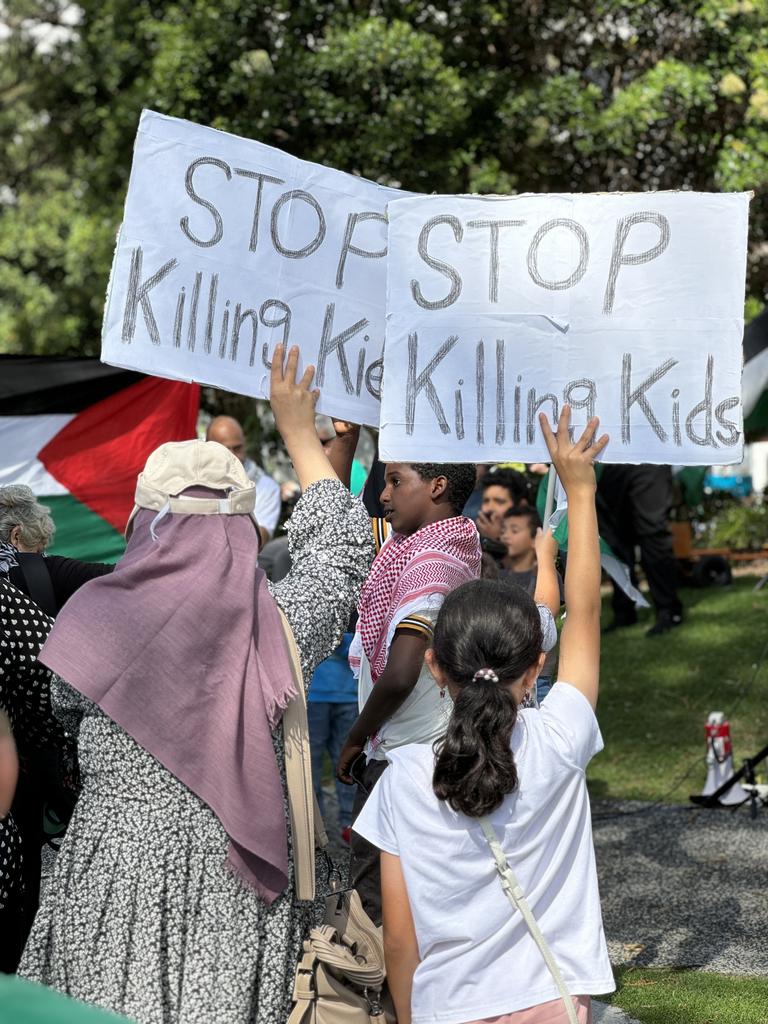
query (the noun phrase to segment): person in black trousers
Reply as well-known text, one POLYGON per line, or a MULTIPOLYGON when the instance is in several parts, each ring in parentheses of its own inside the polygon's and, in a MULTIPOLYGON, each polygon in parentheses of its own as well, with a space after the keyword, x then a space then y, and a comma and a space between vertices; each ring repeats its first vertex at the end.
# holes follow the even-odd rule
MULTIPOLYGON (((656 612, 656 622, 647 632, 648 636, 660 635, 681 624, 683 611, 677 591, 677 568, 674 557, 672 536, 668 528, 668 517, 672 502, 672 474, 669 466, 643 465, 604 465, 598 484, 597 501, 600 533, 618 557, 630 567, 632 582, 637 585, 634 568, 636 546, 640 547, 640 560, 645 573, 656 612)), ((636 608, 630 598, 614 584, 612 603, 614 618, 608 630, 634 625, 637 620, 636 608)))

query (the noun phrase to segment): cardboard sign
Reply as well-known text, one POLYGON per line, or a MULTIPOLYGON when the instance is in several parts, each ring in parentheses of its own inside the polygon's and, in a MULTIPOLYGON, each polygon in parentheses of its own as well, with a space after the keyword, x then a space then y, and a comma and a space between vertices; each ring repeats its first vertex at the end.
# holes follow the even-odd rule
POLYGON ((422 196, 389 204, 387 328, 380 443, 382 458, 394 461, 496 462, 512 458, 529 462, 548 459, 538 421, 539 410, 554 420, 565 401, 573 407, 576 429, 596 413, 612 439, 605 453, 606 462, 708 465, 741 462, 743 443, 741 399, 742 337, 749 194, 670 193, 521 196, 510 198, 422 196))
POLYGON ((278 341, 301 346, 301 366, 312 362, 317 368, 316 382, 322 392, 318 411, 378 426, 385 310, 386 203, 406 194, 333 169, 302 161, 265 145, 145 110, 139 126, 123 224, 114 258, 103 328, 102 360, 108 363, 165 377, 199 382, 258 397, 268 397, 270 356, 278 341))

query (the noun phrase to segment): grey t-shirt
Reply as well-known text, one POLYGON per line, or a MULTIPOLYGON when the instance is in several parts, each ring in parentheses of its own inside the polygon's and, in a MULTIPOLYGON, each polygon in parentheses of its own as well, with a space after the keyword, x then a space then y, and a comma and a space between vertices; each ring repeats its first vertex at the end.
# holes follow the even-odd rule
MULTIPOLYGON (((501 570, 502 578, 520 587, 533 597, 536 587, 538 567, 533 568, 522 572, 517 572, 509 570, 501 570)), ((554 678, 557 668, 558 660, 557 645, 552 650, 548 652, 541 673, 543 677, 554 678)), ((561 604, 564 603, 564 586, 562 577, 557 573, 561 604)))

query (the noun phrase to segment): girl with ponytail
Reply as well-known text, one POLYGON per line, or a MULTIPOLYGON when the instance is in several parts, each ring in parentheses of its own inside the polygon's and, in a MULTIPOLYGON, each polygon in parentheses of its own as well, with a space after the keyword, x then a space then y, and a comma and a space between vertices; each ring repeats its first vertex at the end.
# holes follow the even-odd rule
POLYGON ((425 659, 439 689, 454 702, 446 733, 432 745, 409 745, 390 752, 390 767, 375 788, 353 828, 381 850, 384 939, 389 984, 400 1024, 590 1024, 590 995, 612 992, 614 986, 602 925, 585 774, 587 763, 603 746, 595 714, 599 683, 600 560, 595 509, 595 477, 592 463, 607 445, 607 435, 596 440, 598 421, 593 419, 575 444, 570 437, 570 409, 565 406, 555 433, 542 415, 541 428, 569 502, 569 553, 565 584, 566 623, 561 640, 558 680, 540 709, 527 706, 544 660, 543 619, 533 599, 520 588, 500 580, 477 580, 461 586, 445 597, 425 659), (559 985, 521 911, 512 908, 502 891, 489 840, 512 869, 560 975, 559 985))

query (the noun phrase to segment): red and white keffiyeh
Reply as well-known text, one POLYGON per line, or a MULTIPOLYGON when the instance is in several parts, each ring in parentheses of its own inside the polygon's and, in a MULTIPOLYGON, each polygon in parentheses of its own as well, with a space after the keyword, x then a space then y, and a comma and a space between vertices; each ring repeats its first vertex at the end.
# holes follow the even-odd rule
POLYGON ((389 649, 397 625, 410 614, 421 608, 436 608, 450 591, 480 575, 481 553, 479 538, 475 523, 463 516, 456 516, 426 526, 410 536, 393 534, 382 547, 373 564, 361 591, 357 632, 349 653, 349 663, 355 675, 360 675, 360 650, 364 651, 370 665, 372 679, 375 683, 386 667, 389 649))

